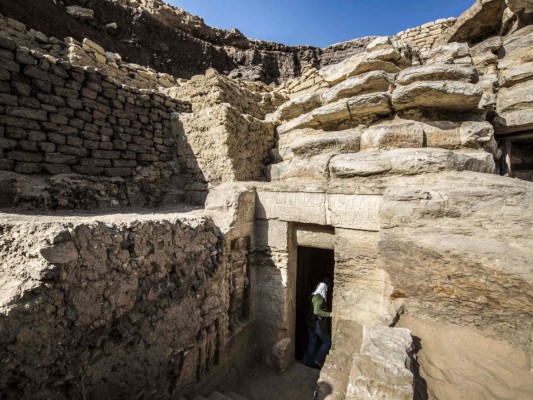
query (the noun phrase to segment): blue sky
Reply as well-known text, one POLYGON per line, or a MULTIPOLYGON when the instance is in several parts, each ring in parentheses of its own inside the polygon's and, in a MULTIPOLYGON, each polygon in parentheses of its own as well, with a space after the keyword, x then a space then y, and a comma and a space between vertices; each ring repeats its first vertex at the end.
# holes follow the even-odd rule
POLYGON ((208 25, 226 29, 236 28, 251 38, 274 41, 290 45, 310 45, 322 47, 338 42, 369 35, 391 35, 408 28, 441 18, 457 16, 472 5, 476 0, 165 0, 168 2, 203 18, 208 25))

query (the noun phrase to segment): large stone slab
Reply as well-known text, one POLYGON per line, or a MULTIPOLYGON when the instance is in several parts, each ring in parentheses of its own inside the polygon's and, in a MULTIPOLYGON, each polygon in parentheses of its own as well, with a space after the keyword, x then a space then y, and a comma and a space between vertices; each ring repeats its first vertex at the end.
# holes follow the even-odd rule
POLYGON ((372 120, 377 116, 387 115, 391 113, 390 101, 387 93, 371 93, 340 100, 315 109, 312 111, 277 127, 278 134, 282 135, 296 129, 313 128, 333 129, 343 122, 349 121, 354 122, 372 120))
POLYGON ((421 124, 414 122, 408 123, 389 125, 373 126, 364 131, 361 135, 361 141, 360 146, 361 150, 372 150, 402 148, 419 148, 423 147, 424 137, 424 132, 421 124))
POLYGON ((327 104, 339 100, 339 99, 351 97, 356 95, 365 94, 372 92, 384 92, 388 90, 393 80, 393 75, 382 71, 373 71, 354 77, 350 78, 343 82, 322 93, 322 103, 327 104))
POLYGON ((477 0, 473 6, 460 15, 455 23, 446 33, 445 39, 448 43, 453 42, 464 42, 468 40, 472 41, 487 34, 497 31, 502 19, 503 12, 506 6, 504 0, 477 0))
POLYGON ((379 231, 380 225, 379 213, 382 202, 382 196, 374 195, 355 195, 333 194, 328 194, 327 198, 328 216, 328 223, 333 226, 338 227, 352 229, 372 231, 379 231))
POLYGON ((337 154, 358 152, 360 148, 360 144, 361 132, 355 129, 351 129, 347 130, 341 131, 324 132, 318 135, 308 136, 296 139, 290 145, 291 152, 297 155, 306 156, 316 155, 322 153, 333 153, 337 154))
POLYGON ((256 218, 263 220, 269 220, 274 219, 282 221, 297 222, 321 225, 328 225, 350 229, 373 231, 379 231, 380 224, 379 215, 382 197, 374 195, 353 195, 298 192, 284 192, 262 191, 257 191, 256 218))
POLYGON ((478 75, 475 68, 451 64, 429 64, 427 65, 417 66, 408 68, 400 72, 397 77, 396 83, 402 85, 408 85, 417 81, 443 81, 447 80, 468 82, 472 83, 477 81, 478 75))
POLYGON ((494 159, 491 154, 483 152, 455 152, 443 149, 431 148, 422 148, 420 149, 397 149, 385 151, 374 151, 351 154, 339 155, 332 158, 329 167, 331 177, 344 178, 384 175, 413 175, 421 173, 436 172, 448 170, 467 170, 479 172, 493 173, 495 169, 494 159))
POLYGON ((390 104, 390 99, 388 93, 373 93, 370 94, 358 96, 348 99, 348 105, 352 119, 355 120, 365 120, 373 118, 375 116, 383 116, 388 115, 392 112, 390 104))
POLYGON ((506 0, 505 2, 508 7, 515 13, 533 13, 533 0, 506 0))
POLYGON ((501 133, 526 130, 533 128, 533 80, 523 82, 510 87, 501 88, 498 94, 496 106, 496 115, 494 119, 495 128, 497 133, 501 133))
POLYGON ((332 86, 351 77, 371 71, 379 70, 391 73, 396 73, 401 70, 392 62, 369 58, 369 53, 359 53, 337 64, 335 64, 322 68, 319 72, 322 77, 332 86))
POLYGON ((477 108, 484 92, 479 85, 463 82, 437 81, 424 81, 422 82, 416 82, 406 86, 397 86, 392 95, 392 103, 395 110, 403 110, 413 108, 440 109, 456 111, 469 111, 477 108))
POLYGON ((346 396, 347 400, 379 399, 398 400, 412 400, 414 395, 413 384, 413 373, 406 367, 410 362, 408 353, 411 349, 413 343, 410 330, 403 328, 392 328, 383 326, 365 327, 363 329, 363 341, 360 351, 353 359, 346 396))
POLYGON ((327 224, 325 211, 326 197, 326 193, 290 192, 257 191, 256 213, 256 217, 260 219, 278 219, 284 221, 293 221, 323 225, 327 224))
POLYGON ((312 110, 317 107, 321 106, 321 98, 320 93, 314 92, 299 96, 288 101, 282 104, 276 111, 274 115, 274 120, 287 121, 295 118, 312 110))

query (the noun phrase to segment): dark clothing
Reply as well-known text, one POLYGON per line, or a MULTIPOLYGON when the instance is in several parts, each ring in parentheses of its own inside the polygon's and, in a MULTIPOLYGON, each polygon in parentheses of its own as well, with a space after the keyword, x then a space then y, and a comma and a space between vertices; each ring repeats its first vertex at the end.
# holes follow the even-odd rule
POLYGON ((331 312, 327 311, 325 299, 320 295, 313 295, 308 305, 309 310, 306 316, 306 321, 308 329, 309 341, 306 356, 306 364, 311 367, 315 366, 315 363, 321 367, 331 346, 331 341, 330 337, 327 333, 328 329, 327 328, 326 318, 331 317, 331 312), (315 351, 318 339, 320 338, 321 344, 315 359, 315 351))
POLYGON ((306 364, 310 367, 314 367, 316 362, 320 368, 324 365, 325 358, 331 346, 331 341, 330 337, 321 327, 317 320, 313 329, 308 329, 309 337, 309 341, 306 356, 306 364), (320 347, 317 354, 315 359, 315 351, 317 343, 317 339, 320 339, 321 343, 320 347))

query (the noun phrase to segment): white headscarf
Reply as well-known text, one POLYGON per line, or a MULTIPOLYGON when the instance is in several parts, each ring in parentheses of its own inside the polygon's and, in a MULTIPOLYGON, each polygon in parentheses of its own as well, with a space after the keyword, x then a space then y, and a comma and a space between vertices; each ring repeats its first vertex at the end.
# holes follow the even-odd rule
POLYGON ((319 295, 323 297, 326 302, 327 298, 327 285, 324 283, 322 282, 318 284, 318 285, 314 292, 313 291, 312 295, 319 295))

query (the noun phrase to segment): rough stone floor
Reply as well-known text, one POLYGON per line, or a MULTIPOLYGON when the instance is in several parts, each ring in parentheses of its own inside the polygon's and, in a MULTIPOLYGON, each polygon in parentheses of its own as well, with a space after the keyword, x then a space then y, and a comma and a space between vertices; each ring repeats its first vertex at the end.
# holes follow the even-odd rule
POLYGON ((233 391, 250 400, 313 400, 313 394, 320 371, 315 369, 312 369, 298 362, 294 362, 290 368, 282 373, 277 373, 268 368, 266 365, 257 365, 249 370, 238 380, 231 385, 223 389, 233 391))

